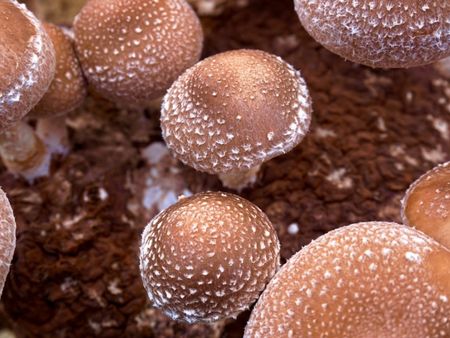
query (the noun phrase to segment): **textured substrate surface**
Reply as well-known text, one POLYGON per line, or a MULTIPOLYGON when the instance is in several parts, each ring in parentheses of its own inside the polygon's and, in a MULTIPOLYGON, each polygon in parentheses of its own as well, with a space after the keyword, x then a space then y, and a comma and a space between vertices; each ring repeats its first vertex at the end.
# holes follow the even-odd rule
MULTIPOLYGON (((140 233, 150 217, 176 194, 222 188, 216 179, 181 166, 169 158, 159 146, 146 148, 160 138, 157 122, 158 110, 148 110, 143 113, 122 111, 97 98, 89 98, 85 106, 68 119, 73 150, 67 158, 54 161, 52 178, 39 180, 31 186, 1 170, 0 183, 11 199, 18 223, 18 247, 3 297, 4 306, 19 335, 31 337, 118 337, 215 337, 222 330, 220 326, 213 328, 202 325, 189 326, 173 322, 149 307, 139 278, 137 257, 140 233)), ((373 220, 400 221, 400 199, 411 182, 438 163, 450 160, 450 85, 432 67, 390 71, 374 70, 347 62, 320 47, 301 28, 290 0, 261 0, 253 6, 216 17, 203 19, 206 36, 205 56, 231 49, 258 48, 280 55, 301 71, 311 89, 314 111, 311 132, 295 150, 264 165, 257 185, 241 194, 261 207, 275 224, 282 246, 282 256, 285 260, 313 239, 334 228, 356 222, 373 220)), ((240 337, 247 317, 243 315, 223 328, 223 337, 240 337)))

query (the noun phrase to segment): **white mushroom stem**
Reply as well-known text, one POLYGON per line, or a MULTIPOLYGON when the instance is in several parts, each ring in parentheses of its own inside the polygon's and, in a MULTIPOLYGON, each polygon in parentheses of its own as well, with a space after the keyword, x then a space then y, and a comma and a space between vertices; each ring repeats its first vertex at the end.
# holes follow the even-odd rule
POLYGON ((18 122, 12 127, 0 133, 0 155, 5 165, 10 172, 21 175, 32 182, 35 178, 48 175, 50 163, 50 156, 44 144, 29 125, 23 122, 18 122))
POLYGON ((42 118, 37 121, 36 132, 39 137, 40 137, 47 147, 48 152, 51 154, 56 154, 65 155, 69 152, 70 148, 69 144, 67 128, 66 123, 64 117, 53 117, 51 118, 42 118))
POLYGON ((218 175, 224 187, 235 190, 239 192, 245 188, 252 186, 256 182, 257 176, 261 166, 259 165, 248 170, 236 172, 224 173, 218 175))

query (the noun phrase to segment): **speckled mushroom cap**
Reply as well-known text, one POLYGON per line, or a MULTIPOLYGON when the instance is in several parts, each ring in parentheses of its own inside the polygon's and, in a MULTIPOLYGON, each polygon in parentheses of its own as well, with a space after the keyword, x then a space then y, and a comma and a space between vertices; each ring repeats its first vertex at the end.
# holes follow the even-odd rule
POLYGON ((10 264, 12 260, 14 252, 16 241, 15 233, 16 229, 16 225, 14 216, 12 208, 6 195, 1 188, 0 191, 0 297, 10 268, 10 264))
POLYGON ((235 316, 250 306, 257 298, 279 266, 279 243, 275 230, 266 215, 258 208, 247 200, 232 194, 210 192, 198 194, 188 198, 184 198, 155 217, 146 228, 143 234, 140 257, 140 265, 142 278, 149 297, 155 306, 160 308, 171 318, 191 323, 198 322, 209 322, 235 316))
POLYGON ((163 95, 165 91, 182 72, 198 61, 202 50, 203 36, 201 25, 195 13, 185 0, 90 0, 75 19, 74 27, 76 46, 83 70, 89 82, 97 92, 117 103, 130 106, 143 105, 163 95))
POLYGON ((15 0, 2 0, 0 4, 0 118, 0 130, 7 128, 23 118, 39 101, 47 90, 53 78, 55 71, 55 52, 50 39, 42 26, 32 13, 26 9, 25 5, 18 4, 15 0))
POLYGON ((428 64, 450 55, 450 1, 422 0, 363 0, 359 1, 349 0, 294 0, 296 10, 303 26, 312 36, 316 40, 329 50, 351 61, 374 67, 387 68, 406 68, 428 64))
POLYGON ((44 23, 44 27, 51 39, 56 53, 56 71, 55 76, 47 92, 30 114, 35 117, 51 117, 61 115, 69 112, 77 108, 83 101, 86 95, 86 84, 73 45, 73 41, 70 35, 71 32, 49 23, 44 23))
POLYGON ((412 226, 424 232, 450 249, 450 161, 433 169, 425 174, 412 184, 405 196, 402 207, 402 219, 405 224, 412 226))
POLYGON ((161 125, 164 139, 177 158, 200 171, 216 174, 251 169, 274 157, 288 152, 300 142, 308 131, 311 119, 312 105, 306 84, 298 71, 278 57, 262 51, 252 50, 236 50, 215 55, 200 62, 185 72, 170 88, 164 99, 161 115, 161 125))
POLYGON ((352 337, 393 337, 400 338, 423 337, 450 337, 450 269, 450 251, 429 237, 409 227, 392 223, 373 222, 350 225, 328 233, 305 247, 288 261, 270 282, 255 307, 246 328, 244 338, 283 337, 331 337, 335 338, 352 337))

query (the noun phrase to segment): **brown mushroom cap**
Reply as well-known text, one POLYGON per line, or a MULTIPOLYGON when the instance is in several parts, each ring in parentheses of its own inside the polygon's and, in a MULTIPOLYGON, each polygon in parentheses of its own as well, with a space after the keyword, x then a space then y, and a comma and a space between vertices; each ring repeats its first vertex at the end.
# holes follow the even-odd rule
POLYGON ((301 141, 307 132, 310 124, 312 108, 309 93, 301 74, 280 58, 262 51, 252 50, 236 50, 215 55, 196 64, 179 77, 169 90, 164 99, 161 115, 161 125, 165 141, 178 159, 200 171, 216 174, 250 169, 259 165, 265 161, 289 151, 301 141))
POLYGON ((51 39, 55 50, 56 58, 56 71, 55 76, 47 92, 38 104, 34 108, 30 114, 36 117, 52 117, 67 113, 77 108, 83 101, 86 95, 86 85, 73 45, 71 37, 61 28, 55 25, 48 23, 44 23, 43 25, 47 33, 51 39))
POLYGON ((429 237, 409 227, 392 223, 373 222, 350 225, 328 233, 305 247, 287 262, 270 282, 256 305, 246 328, 244 338, 283 337, 334 337, 394 337, 399 338, 422 337, 450 337, 450 331, 450 251, 429 237))
POLYGON ((389 68, 406 68, 428 64, 450 55, 450 1, 422 0, 399 0, 393 1, 381 0, 365 1, 343 0, 295 0, 295 8, 302 24, 312 37, 329 50, 351 61, 374 67, 389 68))
POLYGON ((185 0, 161 0, 157 1, 139 0, 89 0, 75 20, 74 27, 76 47, 83 70, 89 82, 97 92, 118 103, 132 106, 144 104, 163 95, 165 91, 180 74, 199 59, 203 42, 203 33, 198 17, 185 0))
POLYGON ((16 229, 16 225, 14 216, 12 208, 6 195, 1 188, 0 190, 0 296, 1 296, 3 289, 10 267, 14 252, 16 240, 15 233, 16 229))
POLYGON ((7 128, 24 117, 39 101, 47 90, 53 78, 55 71, 55 53, 50 39, 40 23, 31 12, 26 9, 25 5, 18 4, 15 0, 7 0, 0 2, 0 117, 0 130, 7 128))
POLYGON ((247 200, 232 194, 209 192, 184 198, 155 217, 145 229, 142 240, 140 259, 141 274, 150 300, 172 318, 188 322, 210 322, 233 316, 248 308, 257 298, 279 266, 279 243, 275 230, 266 215, 258 208, 247 200))
POLYGON ((425 174, 412 184, 407 192, 403 201, 402 216, 403 222, 422 231, 450 249, 450 161, 433 169, 425 174))

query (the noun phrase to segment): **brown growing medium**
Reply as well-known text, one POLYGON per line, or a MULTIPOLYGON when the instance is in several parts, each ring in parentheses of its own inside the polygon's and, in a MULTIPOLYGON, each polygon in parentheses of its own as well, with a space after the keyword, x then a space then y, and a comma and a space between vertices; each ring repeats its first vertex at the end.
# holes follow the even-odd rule
MULTIPOLYGON (((263 209, 274 224, 280 237, 282 258, 286 259, 319 235, 343 225, 372 219, 400 221, 400 200, 411 182, 439 163, 449 161, 450 84, 430 67, 419 69, 388 71, 374 70, 343 61, 314 42, 301 27, 290 0, 261 0, 258 4, 223 16, 204 19, 207 55, 231 49, 258 48, 278 55, 302 71, 313 99, 314 114, 310 131, 299 147, 284 156, 272 160, 262 167, 258 185, 242 194, 263 209)), ((18 248, 11 274, 3 295, 6 310, 15 320, 19 331, 35 337, 62 336, 92 336, 95 328, 102 330, 100 336, 149 337, 213 337, 213 331, 205 326, 188 326, 175 323, 154 310, 143 311, 146 295, 140 280, 137 258, 140 234, 148 219, 135 216, 126 206, 138 192, 133 184, 133 177, 142 178, 148 167, 142 167, 138 151, 160 137, 158 129, 153 127, 149 118, 108 107, 104 102, 90 99, 69 121, 73 152, 65 160, 53 162, 54 174, 30 187, 23 181, 15 180, 3 170, 0 180, 14 207, 18 224, 18 248), (121 294, 112 294, 107 287, 117 278, 121 294), (99 186, 107 189, 109 198, 103 201, 97 199, 99 186), (79 219, 68 230, 62 225, 65 219, 79 219), (78 281, 75 286, 63 283, 66 276, 78 281), (122 262, 122 271, 114 270, 113 262, 122 262), (61 284, 76 290, 61 293, 61 284), (146 328, 137 325, 137 317, 143 323, 149 323, 146 328), (59 213, 63 221, 54 216, 59 213)), ((213 178, 180 166, 193 193, 204 189, 218 190, 222 186, 213 178)), ((225 328, 226 337, 241 337, 246 318, 242 316, 225 328)), ((164 174, 170 177, 172 171, 168 170, 164 174)), ((154 116, 156 112, 149 112, 146 116, 154 116)))

